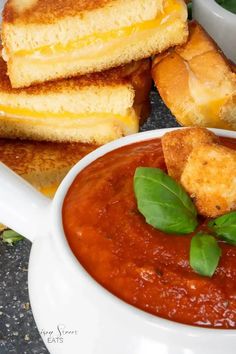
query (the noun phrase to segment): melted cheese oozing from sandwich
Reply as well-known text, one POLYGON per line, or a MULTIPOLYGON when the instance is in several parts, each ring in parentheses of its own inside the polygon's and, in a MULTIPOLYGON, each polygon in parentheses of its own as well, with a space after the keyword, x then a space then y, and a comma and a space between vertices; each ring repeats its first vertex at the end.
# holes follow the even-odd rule
POLYGON ((104 45, 112 41, 116 41, 120 42, 128 38, 133 35, 136 36, 140 35, 141 33, 149 30, 153 30, 157 27, 169 25, 175 21, 177 16, 183 16, 183 11, 184 7, 183 3, 178 0, 165 0, 165 7, 162 13, 158 15, 155 19, 135 24, 134 25, 103 33, 95 33, 91 35, 76 40, 72 40, 65 44, 58 43, 53 45, 50 45, 34 49, 35 50, 22 50, 18 51, 13 55, 20 56, 32 56, 33 59, 38 59, 44 57, 48 57, 56 55, 58 60, 58 55, 66 53, 71 52, 88 47, 92 48, 99 45, 101 50, 104 45))
POLYGON ((221 110, 223 106, 227 103, 228 98, 231 94, 232 90, 232 86, 228 82, 222 83, 221 87, 212 86, 211 83, 201 83, 196 76, 187 63, 186 64, 189 75, 189 87, 190 93, 194 101, 198 107, 198 113, 206 123, 206 126, 211 127, 216 127, 224 129, 228 129, 233 128, 227 122, 221 119, 221 110))
MULTIPOLYGON (((9 117, 9 119, 13 118, 22 119, 27 119, 34 120, 36 125, 41 124, 46 126, 51 124, 56 121, 58 125, 59 124, 65 124, 70 127, 74 124, 75 128, 81 125, 91 125, 94 123, 104 122, 108 121, 113 120, 120 124, 120 125, 124 126, 124 131, 128 134, 138 132, 139 122, 138 118, 133 109, 128 110, 126 115, 123 115, 110 112, 98 112, 84 113, 78 114, 70 112, 62 112, 58 113, 52 112, 39 112, 28 109, 20 108, 13 107, 0 105, 0 116, 5 116, 9 117)), ((34 124, 31 121, 30 124, 34 124)))
POLYGON ((49 185, 51 186, 41 187, 37 189, 46 196, 50 198, 52 198, 56 192, 57 188, 59 187, 59 183, 54 183, 56 184, 49 185))

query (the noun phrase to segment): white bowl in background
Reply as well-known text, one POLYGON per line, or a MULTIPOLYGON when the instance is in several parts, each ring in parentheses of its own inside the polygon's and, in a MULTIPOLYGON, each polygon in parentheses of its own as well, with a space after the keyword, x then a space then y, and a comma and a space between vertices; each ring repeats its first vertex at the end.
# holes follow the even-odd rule
POLYGON ((225 9, 214 0, 193 0, 193 18, 197 20, 215 41, 227 57, 231 60, 236 63, 236 14, 232 13, 225 9))

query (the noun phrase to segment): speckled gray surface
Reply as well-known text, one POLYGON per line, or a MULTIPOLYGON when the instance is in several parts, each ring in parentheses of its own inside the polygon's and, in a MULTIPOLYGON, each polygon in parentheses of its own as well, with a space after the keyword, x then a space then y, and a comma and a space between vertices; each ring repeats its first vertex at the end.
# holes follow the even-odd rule
POLYGON ((28 295, 27 277, 29 253, 32 244, 27 240, 23 240, 13 246, 7 245, 0 241, 0 354, 41 354, 48 353, 37 331, 30 307, 28 295))
MULTIPOLYGON (((29 256, 31 245, 30 241, 24 240, 13 246, 6 245, 0 240, 0 354, 44 354, 48 352, 44 345, 38 332, 31 312, 28 295, 27 273, 29 256)), ((159 97, 156 91, 151 92, 152 113, 150 117, 141 129, 142 131, 168 127, 173 127, 178 125, 159 97)))

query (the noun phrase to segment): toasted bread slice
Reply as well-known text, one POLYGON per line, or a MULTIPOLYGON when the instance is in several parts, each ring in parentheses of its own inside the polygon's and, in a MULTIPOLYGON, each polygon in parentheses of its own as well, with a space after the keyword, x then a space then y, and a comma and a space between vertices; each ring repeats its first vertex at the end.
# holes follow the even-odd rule
POLYGON ((219 216, 236 209, 236 151, 230 149, 226 147, 216 144, 203 144, 193 149, 184 168, 181 178, 182 185, 194 200, 197 208, 200 215, 213 218, 219 216))
MULTIPOLYGON (((95 149, 95 146, 91 145, 76 143, 72 144, 68 143, 58 143, 27 141, 23 141, 7 139, 0 139, 0 161, 5 164, 15 172, 34 186, 38 190, 48 197, 53 197, 60 183, 70 169, 83 157, 95 149)), ((4 229, 3 225, 0 225, 0 230, 4 229)))
POLYGON ((207 143, 218 143, 219 139, 214 133, 204 128, 196 127, 191 128, 175 130, 164 135, 161 140, 165 161, 169 175, 177 181, 180 181, 181 176, 187 162, 189 156, 194 148, 207 143))
POLYGON ((213 41, 196 21, 189 24, 189 30, 190 34, 188 42, 182 46, 178 46, 155 58, 152 71, 153 77, 157 88, 163 100, 174 115, 179 123, 184 126, 196 126, 211 127, 229 129, 236 129, 236 76, 230 64, 213 41))
POLYGON ((187 39, 188 32, 187 23, 187 9, 183 0, 82 0, 75 1, 71 0, 60 0, 56 1, 48 0, 8 0, 3 13, 2 40, 4 47, 4 57, 8 64, 8 72, 13 88, 22 87, 50 80, 106 70, 112 67, 120 66, 133 60, 140 60, 162 51, 174 45, 184 43, 187 39))
POLYGON ((125 66, 100 73, 96 73, 79 77, 51 82, 24 89, 12 89, 9 79, 6 74, 6 63, 0 58, 0 137, 69 142, 80 142, 102 144, 125 135, 138 132, 140 119, 147 117, 149 102, 149 93, 151 86, 150 61, 146 59, 128 64, 125 66))

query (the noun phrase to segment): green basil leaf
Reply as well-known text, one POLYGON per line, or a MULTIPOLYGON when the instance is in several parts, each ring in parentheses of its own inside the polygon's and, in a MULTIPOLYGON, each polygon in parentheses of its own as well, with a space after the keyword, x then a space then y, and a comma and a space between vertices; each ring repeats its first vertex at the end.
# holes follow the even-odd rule
POLYGON ((191 241, 190 252, 190 265, 194 271, 203 276, 212 277, 218 265, 221 255, 221 250, 217 243, 216 239, 212 236, 204 233, 199 233, 193 237, 191 241))
POLYGON ((236 245, 236 212, 232 212, 225 215, 219 217, 213 220, 208 223, 208 227, 220 238, 230 244, 235 245, 236 245))
POLYGON ((136 169, 134 180, 134 189, 137 201, 138 209, 145 218, 147 223, 158 229, 167 233, 187 234, 193 232, 198 225, 197 218, 197 212, 195 207, 187 193, 184 190, 180 184, 179 184, 160 169, 156 168, 150 168, 140 167, 136 169))
POLYGON ((191 20, 192 20, 192 3, 191 2, 187 5, 188 9, 188 19, 191 20))
POLYGON ((216 0, 216 2, 227 10, 231 12, 236 14, 236 1, 234 0, 216 0))
POLYGON ((1 235, 3 240, 3 242, 7 243, 11 245, 14 243, 19 241, 23 239, 23 236, 22 236, 16 232, 12 230, 7 230, 3 231, 1 235))

